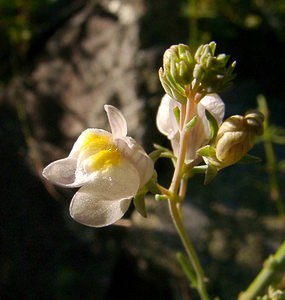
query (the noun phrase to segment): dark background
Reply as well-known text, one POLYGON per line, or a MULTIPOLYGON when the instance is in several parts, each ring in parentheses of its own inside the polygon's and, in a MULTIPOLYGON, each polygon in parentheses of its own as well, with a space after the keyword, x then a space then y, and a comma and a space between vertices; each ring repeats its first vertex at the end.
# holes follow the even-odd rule
MULTIPOLYGON (((122 109, 130 123, 130 133, 151 152, 153 142, 168 143, 155 129, 155 114, 163 92, 156 73, 162 62, 162 54, 171 44, 188 43, 193 47, 202 42, 217 41, 217 52, 231 54, 231 59, 237 61, 236 78, 232 86, 221 94, 226 104, 226 114, 242 114, 249 109, 256 108, 258 95, 265 95, 270 112, 270 124, 274 125, 281 144, 274 144, 276 164, 273 169, 268 168, 263 139, 259 140, 252 153, 262 158, 262 163, 255 165, 237 165, 222 171, 214 182, 205 187, 201 175, 193 179, 186 205, 185 222, 209 279, 209 290, 212 297, 219 296, 223 299, 235 299, 256 275, 266 257, 275 251, 284 239, 284 221, 273 200, 270 174, 276 170, 280 201, 284 200, 284 129, 285 87, 285 1, 244 1, 232 0, 198 1, 174 0, 96 1, 34 0, 10 1, 0 0, 0 136, 1 240, 0 299, 196 299, 196 292, 189 288, 175 260, 175 253, 182 249, 169 220, 166 203, 157 203, 151 198, 146 200, 150 218, 143 220, 131 209, 124 218, 133 222, 131 226, 112 226, 95 230, 76 223, 68 215, 68 205, 74 191, 56 188, 42 179, 41 170, 47 163, 67 155, 78 133, 88 126, 106 128, 106 119, 102 109, 103 103, 110 103, 122 109)), ((163 160, 157 164, 161 183, 169 180, 169 165, 163 160)))

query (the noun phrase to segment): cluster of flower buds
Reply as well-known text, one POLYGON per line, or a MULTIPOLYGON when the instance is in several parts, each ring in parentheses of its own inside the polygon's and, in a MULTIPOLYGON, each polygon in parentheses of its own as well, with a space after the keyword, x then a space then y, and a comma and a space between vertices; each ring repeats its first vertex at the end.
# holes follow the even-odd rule
POLYGON ((210 93, 216 93, 225 87, 234 77, 233 73, 235 66, 235 62, 234 62, 228 66, 229 56, 224 54, 220 54, 215 57, 216 43, 212 41, 211 43, 200 46, 194 54, 192 52, 189 46, 182 44, 174 45, 165 51, 163 58, 163 68, 160 68, 159 73, 160 80, 167 94, 173 99, 182 103, 186 102, 188 90, 194 90, 203 96, 210 93))
POLYGON ((197 50, 194 57, 195 59, 195 67, 193 72, 193 76, 199 84, 202 93, 214 93, 218 92, 227 86, 228 84, 235 76, 233 72, 236 64, 236 61, 227 66, 230 57, 229 55, 221 54, 215 56, 216 44, 215 42, 211 42, 211 43, 200 46, 197 50))
POLYGON ((228 64, 229 60, 229 56, 225 54, 215 54, 216 48, 216 42, 211 42, 208 44, 201 45, 194 53, 188 45, 180 44, 171 46, 165 53, 163 59, 163 68, 159 69, 160 80, 168 96, 164 96, 158 111, 157 120, 158 129, 170 139, 173 150, 174 156, 178 157, 180 152, 181 142, 181 134, 184 129, 183 124, 178 124, 177 120, 174 116, 176 110, 186 109, 186 103, 192 101, 192 118, 197 121, 192 124, 188 137, 187 143, 182 144, 188 148, 184 151, 186 161, 190 161, 200 156, 203 158, 207 166, 206 177, 208 176, 207 172, 211 173, 215 176, 219 170, 236 163, 246 157, 250 160, 246 153, 253 147, 256 136, 262 134, 264 117, 261 113, 256 111, 248 113, 244 116, 235 115, 222 122, 224 111, 224 103, 216 93, 226 87, 234 77, 235 62, 228 64))

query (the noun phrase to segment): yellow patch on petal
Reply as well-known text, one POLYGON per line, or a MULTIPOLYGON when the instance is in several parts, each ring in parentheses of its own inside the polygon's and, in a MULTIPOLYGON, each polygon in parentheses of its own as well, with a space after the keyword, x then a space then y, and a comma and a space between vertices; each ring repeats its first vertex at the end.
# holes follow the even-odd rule
POLYGON ((119 150, 112 142, 110 136, 94 134, 94 132, 88 132, 83 140, 80 151, 81 157, 84 157, 85 162, 84 163, 87 168, 91 171, 97 171, 106 169, 111 166, 118 165, 121 160, 121 154, 119 150))
POLYGON ((109 147, 111 143, 111 139, 109 136, 103 135, 97 135, 92 132, 88 132, 84 137, 83 141, 82 142, 81 151, 93 153, 109 147))
POLYGON ((108 148, 110 149, 103 150, 91 156, 87 159, 87 165, 90 170, 95 171, 104 170, 112 166, 118 165, 121 161, 121 154, 120 152, 117 148, 113 147, 108 148))

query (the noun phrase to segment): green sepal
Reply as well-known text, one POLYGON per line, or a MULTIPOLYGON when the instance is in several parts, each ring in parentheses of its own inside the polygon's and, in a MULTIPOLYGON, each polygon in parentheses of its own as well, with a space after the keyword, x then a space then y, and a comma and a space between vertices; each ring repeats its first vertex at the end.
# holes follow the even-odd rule
POLYGON ((218 123, 214 116, 206 109, 205 112, 207 119, 209 122, 211 134, 210 139, 211 140, 216 137, 219 127, 218 123))
POLYGON ((157 173, 158 172, 154 171, 152 178, 148 181, 144 188, 151 193, 154 194, 160 193, 160 191, 158 187, 157 186, 157 173))
POLYGON ((163 150, 156 149, 158 150, 155 150, 148 154, 150 158, 151 158, 154 163, 161 157, 161 152, 162 154, 163 150))
POLYGON ((139 213, 141 215, 146 218, 147 216, 147 214, 145 204, 145 196, 147 192, 147 189, 143 189, 139 191, 134 198, 134 200, 133 202, 136 209, 139 213))
POLYGON ((197 166, 193 167, 191 171, 193 172, 191 173, 198 174, 205 174, 207 170, 208 166, 206 165, 199 165, 201 166, 197 166))
POLYGON ((210 164, 209 163, 205 173, 204 184, 204 185, 208 185, 216 176, 218 172, 218 168, 210 164))
POLYGON ((185 129, 186 131, 192 128, 196 125, 198 118, 199 117, 195 116, 185 125, 185 129))
POLYGON ((176 106, 173 110, 174 115, 176 120, 179 125, 180 123, 180 110, 178 106, 176 106))
POLYGON ((187 97, 186 96, 184 88, 183 88, 178 84, 176 82, 170 73, 166 71, 165 74, 165 80, 167 80, 167 82, 174 96, 173 98, 179 102, 183 104, 184 103, 185 105, 187 97))
MULTIPOLYGON (((190 178, 196 174, 205 174, 207 167, 207 165, 201 165, 193 167, 192 166, 189 170, 187 167, 187 163, 186 162, 185 168, 185 172, 183 176, 185 178, 190 178)), ((190 160, 190 164, 191 162, 193 160, 190 160)))
POLYGON ((248 154, 246 154, 238 163, 246 164, 253 163, 259 163, 263 160, 261 158, 248 154))
POLYGON ((204 157, 216 157, 216 153, 214 148, 209 145, 207 145, 197 150, 197 154, 204 157))

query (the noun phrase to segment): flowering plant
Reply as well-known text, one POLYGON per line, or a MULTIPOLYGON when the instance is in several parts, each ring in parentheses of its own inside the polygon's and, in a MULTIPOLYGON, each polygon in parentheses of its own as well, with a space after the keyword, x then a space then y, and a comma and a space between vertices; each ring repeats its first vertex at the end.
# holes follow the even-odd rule
MULTIPOLYGON (((263 115, 258 111, 248 111, 245 116, 235 115, 224 120, 225 104, 217 93, 227 86, 234 77, 235 62, 228 64, 230 56, 223 54, 215 55, 216 44, 212 42, 201 46, 194 52, 189 46, 181 44, 172 46, 164 53, 163 66, 159 71, 159 77, 166 94, 162 98, 158 111, 156 121, 159 131, 170 140, 171 150, 157 145, 152 153, 147 155, 143 148, 127 134, 127 123, 121 112, 111 105, 104 105, 110 124, 111 132, 99 129, 86 129, 76 141, 68 157, 51 163, 43 171, 44 177, 59 185, 67 187, 80 187, 70 203, 70 214, 77 221, 88 226, 99 227, 109 225, 120 219, 129 207, 132 197, 137 210, 146 217, 144 199, 148 191, 156 195, 156 199, 167 200, 170 213, 174 225, 188 256, 180 256, 179 261, 191 283, 203 300, 209 299, 204 271, 184 226, 182 212, 189 179, 197 173, 204 173, 206 185, 224 168, 243 160, 248 162, 258 160, 246 153, 254 146, 255 138, 263 133, 263 115), (154 170, 154 164, 160 157, 169 157, 173 162, 174 170, 170 186, 165 188, 158 181, 159 177, 154 170)), ((268 284, 271 274, 265 266, 262 272, 248 290, 240 295, 240 300, 255 299, 263 288, 268 284)), ((285 263, 285 244, 270 261, 269 268, 274 273, 275 267, 285 263)))

